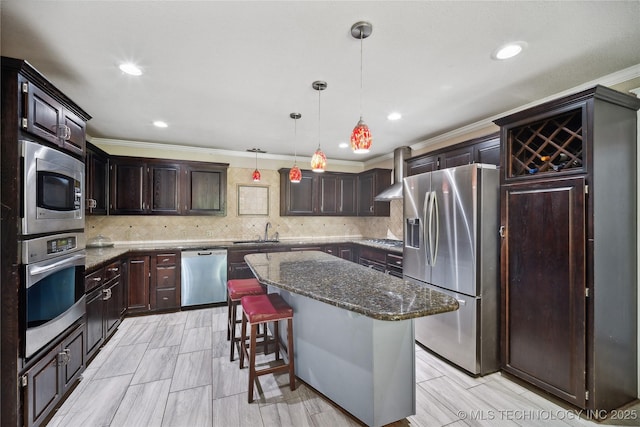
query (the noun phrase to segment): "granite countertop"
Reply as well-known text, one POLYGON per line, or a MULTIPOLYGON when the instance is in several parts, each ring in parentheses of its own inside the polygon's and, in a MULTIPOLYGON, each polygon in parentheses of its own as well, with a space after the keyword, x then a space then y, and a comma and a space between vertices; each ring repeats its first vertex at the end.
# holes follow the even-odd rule
POLYGON ((245 255, 245 260, 260 282, 379 320, 391 321, 408 319, 457 310, 458 302, 453 298, 439 292, 319 251, 295 251, 245 255))
POLYGON ((138 242, 123 244, 116 243, 115 246, 98 248, 87 248, 85 267, 89 269, 108 262, 128 252, 145 251, 170 250, 193 250, 209 248, 223 248, 227 249, 232 248, 238 249, 245 248, 282 245, 289 246, 298 244, 305 245, 321 244, 322 245, 344 243, 354 243, 402 254, 402 247, 387 246, 379 243, 380 239, 352 238, 335 238, 303 239, 281 239, 277 242, 264 241, 258 242, 236 243, 230 240, 228 241, 160 241, 138 242))

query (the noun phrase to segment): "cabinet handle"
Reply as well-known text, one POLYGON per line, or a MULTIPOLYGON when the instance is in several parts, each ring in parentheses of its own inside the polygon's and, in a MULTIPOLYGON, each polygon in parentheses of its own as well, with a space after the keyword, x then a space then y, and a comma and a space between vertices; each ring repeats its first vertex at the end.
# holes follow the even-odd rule
POLYGON ((103 289, 103 298, 101 299, 105 300, 108 300, 109 298, 109 289, 103 289))
POLYGON ((166 297, 161 298, 166 301, 169 299, 169 298, 165 296, 166 297))
POLYGON ((100 282, 102 279, 102 277, 95 277, 90 280, 93 280, 95 282, 100 282))
POLYGON ((166 258, 162 260, 162 263, 168 262, 170 259, 168 258, 166 258))
POLYGON ((373 206, 370 206, 369 212, 373 212, 374 208, 373 206))
POLYGON ((113 272, 118 272, 119 270, 119 268, 117 267, 112 267, 108 269, 108 271, 113 272))
POLYGON ((501 225, 499 229, 499 235, 501 238, 505 238, 506 234, 505 231, 506 229, 504 225, 501 225))
POLYGON ((64 349, 63 351, 58 353, 57 358, 57 362, 58 366, 63 366, 69 363, 71 357, 71 353, 70 349, 64 349))

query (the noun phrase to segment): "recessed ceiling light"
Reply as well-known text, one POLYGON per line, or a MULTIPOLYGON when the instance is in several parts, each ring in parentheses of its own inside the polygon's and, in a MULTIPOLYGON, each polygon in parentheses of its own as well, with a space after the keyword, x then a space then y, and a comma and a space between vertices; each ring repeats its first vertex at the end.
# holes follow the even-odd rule
POLYGON ((339 148, 343 148, 341 149, 347 148, 349 147, 349 143, 343 142, 339 144, 339 148))
POLYGON ((519 42, 512 42, 502 46, 495 50, 492 56, 495 59, 502 60, 511 58, 521 53, 526 46, 526 42, 517 41, 519 42))
POLYGON ((142 75, 142 70, 136 65, 132 63, 123 63, 119 65, 119 69, 123 72, 130 75, 134 76, 138 76, 142 75))
POLYGON ((387 119, 393 121, 398 120, 402 118, 402 116, 400 113, 396 112, 391 112, 387 117, 387 119))
POLYGON ((167 128, 168 126, 168 124, 166 122, 157 120, 159 121, 153 121, 153 125, 160 128, 167 128))

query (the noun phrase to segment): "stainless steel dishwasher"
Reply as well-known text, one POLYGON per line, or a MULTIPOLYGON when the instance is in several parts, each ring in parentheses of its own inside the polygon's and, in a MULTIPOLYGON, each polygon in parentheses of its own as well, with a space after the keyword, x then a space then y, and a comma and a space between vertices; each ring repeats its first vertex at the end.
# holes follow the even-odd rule
POLYGON ((198 250, 188 250, 182 251, 181 258, 181 306, 192 306, 222 302, 226 302, 227 262, 227 249, 207 248, 198 250))

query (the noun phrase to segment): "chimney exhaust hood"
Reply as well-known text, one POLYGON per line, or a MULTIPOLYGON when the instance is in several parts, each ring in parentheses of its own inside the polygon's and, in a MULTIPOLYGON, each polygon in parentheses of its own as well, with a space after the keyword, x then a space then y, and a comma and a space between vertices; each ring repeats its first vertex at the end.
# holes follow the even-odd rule
POLYGON ((390 201, 396 199, 403 199, 403 179, 405 176, 405 160, 411 156, 411 148, 407 146, 399 147, 394 150, 394 171, 393 169, 394 182, 391 186, 383 191, 374 198, 375 201, 390 201))

